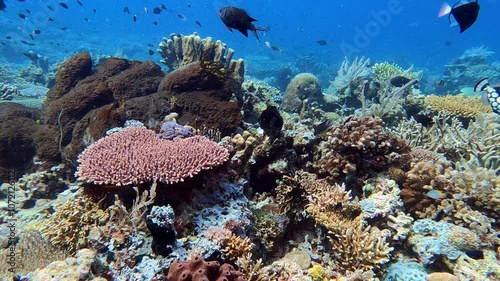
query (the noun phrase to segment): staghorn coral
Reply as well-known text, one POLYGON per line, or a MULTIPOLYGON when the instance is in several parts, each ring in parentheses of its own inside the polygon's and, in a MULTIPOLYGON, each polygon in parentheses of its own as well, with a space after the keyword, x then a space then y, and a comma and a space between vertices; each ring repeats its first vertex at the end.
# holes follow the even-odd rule
POLYGON ((80 164, 76 173, 79 179, 96 184, 110 184, 119 186, 157 181, 168 183, 173 183, 181 181, 198 173, 202 170, 209 169, 222 163, 228 159, 228 151, 224 148, 204 137, 198 136, 183 139, 165 140, 157 138, 154 131, 139 127, 124 129, 102 139, 88 147, 78 158, 80 164))
POLYGON ((407 154, 410 149, 404 141, 387 132, 383 127, 384 122, 379 118, 350 116, 341 124, 329 130, 325 135, 325 139, 319 146, 317 158, 315 165, 319 171, 336 177, 343 174, 347 175, 368 173, 371 171, 381 171, 386 169, 391 165, 398 165, 402 166, 406 164, 407 154))
POLYGON ((238 266, 239 270, 248 281, 274 281, 276 277, 276 273, 272 272, 264 272, 262 265, 262 258, 254 261, 250 253, 249 253, 243 257, 237 258, 236 265, 238 266))
POLYGON ((325 180, 312 180, 308 181, 302 182, 303 188, 305 192, 305 196, 308 202, 306 208, 309 206, 315 206, 319 207, 320 211, 328 212, 329 211, 334 211, 338 206, 348 202, 351 198, 350 195, 351 191, 346 191, 344 182, 340 186, 337 182, 333 185, 328 184, 325 180))
POLYGON ((87 244, 86 238, 91 228, 95 226, 101 226, 105 225, 109 218, 109 213, 99 208, 98 204, 94 203, 87 197, 77 196, 55 208, 56 210, 48 219, 40 222, 40 231, 45 239, 49 240, 55 246, 65 249, 70 253, 74 253, 78 250, 84 248, 87 244))
POLYGON ((235 261, 239 259, 244 257, 251 252, 254 247, 254 244, 250 242, 249 237, 241 238, 240 236, 236 235, 227 229, 216 226, 212 228, 207 230, 204 234, 209 240, 214 242, 220 246, 223 257, 226 261, 235 261))
POLYGON ((424 100, 424 104, 430 108, 433 112, 445 111, 449 116, 453 116, 465 118, 473 118, 477 117, 481 113, 488 113, 492 112, 491 106, 482 104, 479 97, 468 97, 461 95, 449 95, 443 96, 429 95, 424 100))
POLYGON ((432 124, 429 128, 424 127, 412 118, 409 120, 402 120, 397 127, 389 129, 390 132, 406 140, 411 146, 425 149, 444 154, 449 160, 456 161, 455 165, 462 168, 481 167, 495 170, 497 175, 500 174, 500 149, 498 149, 498 143, 500 143, 500 126, 499 122, 500 118, 497 114, 492 113, 486 114, 481 112, 465 129, 462 123, 455 117, 446 115, 443 111, 433 116, 432 124))
POLYGON ((234 267, 229 264, 220 265, 217 261, 206 261, 200 256, 195 256, 190 260, 182 262, 178 261, 173 262, 168 270, 167 281, 195 280, 218 281, 246 281, 240 272, 235 270, 234 267))
POLYGON ((368 271, 379 268, 380 265, 389 261, 389 254, 394 249, 385 242, 386 238, 379 229, 359 223, 355 228, 344 227, 334 230, 330 230, 328 237, 333 249, 335 249, 335 253, 338 269, 341 273, 352 272, 359 270, 368 271))

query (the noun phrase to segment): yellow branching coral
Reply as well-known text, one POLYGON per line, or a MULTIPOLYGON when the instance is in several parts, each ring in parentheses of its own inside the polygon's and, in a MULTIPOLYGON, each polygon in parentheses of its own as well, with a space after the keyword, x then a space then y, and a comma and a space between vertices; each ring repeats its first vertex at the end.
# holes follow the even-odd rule
POLYGON ((413 71, 413 66, 405 70, 397 64, 392 64, 386 61, 381 63, 376 63, 372 68, 372 72, 374 75, 374 80, 380 82, 384 82, 393 78, 397 76, 404 76, 410 79, 415 79, 419 80, 422 72, 417 72, 413 71))
POLYGON ((329 239, 332 246, 335 250, 337 256, 336 260, 340 273, 351 272, 358 270, 369 271, 389 261, 389 254, 394 249, 385 242, 386 238, 379 229, 359 223, 359 225, 355 228, 348 228, 344 227, 330 232, 329 239))
POLYGON ((248 237, 242 238, 233 233, 224 241, 222 251, 225 259, 233 261, 238 259, 239 257, 243 257, 252 251, 253 247, 253 243, 251 243, 248 237))
POLYGON ((56 246, 67 249, 68 252, 73 253, 86 246, 86 238, 90 230, 95 226, 101 226, 105 225, 109 218, 109 213, 99 208, 98 204, 93 202, 87 198, 78 196, 55 208, 57 210, 46 220, 41 223, 40 230, 43 236, 56 246))
POLYGON ((350 191, 345 191, 345 184, 340 185, 336 183, 332 186, 325 181, 313 180, 315 181, 304 182, 304 188, 306 192, 306 196, 308 201, 307 207, 313 205, 318 206, 321 211, 332 211, 336 208, 341 204, 350 201, 350 191))
POLYGON ((489 113, 493 111, 489 105, 482 104, 479 97, 468 97, 461 95, 450 95, 442 96, 430 95, 425 98, 424 103, 427 106, 433 111, 437 112, 442 111, 446 112, 448 115, 466 118, 474 118, 481 113, 489 113))

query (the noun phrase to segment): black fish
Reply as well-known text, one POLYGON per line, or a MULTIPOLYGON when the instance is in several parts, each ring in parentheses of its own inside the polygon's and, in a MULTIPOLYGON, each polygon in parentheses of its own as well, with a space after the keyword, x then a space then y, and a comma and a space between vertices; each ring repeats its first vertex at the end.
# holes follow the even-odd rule
POLYGON ((96 9, 93 9, 93 12, 96 13, 96 9))
POLYGON ((483 259, 484 259, 484 255, 482 251, 480 250, 466 250, 465 252, 467 256, 471 258, 476 260, 483 259))
POLYGON ((179 13, 177 16, 179 17, 177 18, 184 19, 185 17, 185 16, 179 13))
POLYGON ((130 11, 128 7, 124 7, 123 9, 123 13, 124 12, 128 14, 130 14, 130 11))
POLYGON ((156 7, 153 9, 153 13, 156 14, 160 14, 162 10, 160 9, 162 8, 156 7))
POLYGON ((9 40, 13 37, 10 36, 6 36, 5 38, 9 40))
POLYGON ((137 16, 135 15, 133 15, 133 21, 136 22, 137 20, 137 16))
POLYGON ((26 13, 27 13, 31 15, 31 11, 29 9, 25 9, 26 13))
POLYGON ((440 79, 442 80, 436 81, 436 86, 442 87, 446 85, 446 83, 444 79, 440 79))
POLYGON ((403 76, 396 76, 390 80, 390 84, 396 87, 401 87, 405 85, 406 84, 412 80, 408 78, 403 76))
POLYGON ((41 32, 41 31, 37 29, 32 32, 35 34, 40 34, 41 32))
POLYGON ((68 9, 69 8, 67 4, 64 2, 59 2, 59 5, 65 9, 68 9))
POLYGON ((20 13, 19 12, 18 16, 23 19, 26 19, 26 16, 24 14, 20 13))
POLYGON ((5 2, 4 4, 4 0, 0 0, 0 10, 4 10, 6 7, 5 2))
POLYGON ((195 22, 198 26, 202 27, 201 23, 197 20, 195 22))
POLYGON ((283 124, 283 119, 275 106, 268 106, 262 113, 259 118, 259 124, 266 134, 272 139, 278 137, 281 132, 283 124))
POLYGON ((477 20, 480 8, 478 1, 478 0, 473 2, 465 1, 461 1, 457 3, 452 7, 444 1, 439 13, 439 16, 443 16, 448 14, 450 25, 454 26, 456 21, 460 28, 460 33, 462 33, 473 25, 477 20), (454 22, 452 22, 451 15, 454 19, 454 22))
POLYGON ((253 18, 244 10, 236 7, 229 6, 223 8, 218 11, 218 15, 229 31, 233 32, 232 31, 233 28, 239 31, 248 38, 248 31, 249 29, 260 42, 260 40, 258 36, 257 31, 268 31, 267 29, 255 26, 252 22, 257 21, 257 20, 253 18))
POLYGON ((77 4, 81 6, 83 6, 82 2, 78 0, 77 0, 77 4))
POLYGON ((88 22, 89 22, 89 19, 85 17, 84 20, 88 22))
POLYGON ((47 20, 52 22, 53 20, 54 22, 53 18, 49 17, 48 16, 47 20))
POLYGON ((156 26, 159 24, 157 23, 159 22, 155 21, 152 23, 156 26))
POLYGON ((167 10, 166 6, 164 4, 160 4, 160 8, 163 10, 167 10))
POLYGON ((51 5, 47 5, 47 7, 49 10, 54 11, 54 9, 51 5))
POLYGON ((150 56, 154 55, 154 51, 150 49, 148 52, 150 56))
POLYGON ((316 43, 322 46, 323 46, 327 45, 327 41, 325 40, 320 40, 316 41, 316 43))
POLYGON ((31 34, 29 34, 29 37, 33 40, 34 40, 34 36, 31 34))

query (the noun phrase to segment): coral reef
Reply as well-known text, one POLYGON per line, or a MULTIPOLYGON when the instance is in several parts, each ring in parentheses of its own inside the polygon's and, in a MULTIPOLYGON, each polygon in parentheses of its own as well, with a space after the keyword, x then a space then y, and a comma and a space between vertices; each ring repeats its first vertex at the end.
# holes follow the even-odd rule
POLYGON ((384 83, 385 84, 389 82, 389 80, 397 76, 402 76, 406 77, 410 79, 414 79, 419 80, 421 76, 421 72, 417 72, 413 71, 413 67, 407 68, 409 69, 404 69, 398 65, 393 63, 392 64, 386 61, 381 63, 376 63, 372 68, 372 72, 374 76, 374 80, 380 83, 384 83))
POLYGON ((337 75, 333 81, 329 82, 335 87, 336 91, 341 92, 348 88, 352 87, 357 84, 363 79, 369 76, 371 71, 369 67, 370 60, 363 57, 360 58, 356 57, 350 64, 347 58, 344 59, 340 68, 337 73, 337 75))
POLYGON ((321 87, 317 78, 313 74, 307 73, 302 73, 295 76, 288 85, 283 98, 282 105, 282 109, 289 112, 297 112, 301 111, 304 102, 310 103, 315 102, 320 102, 322 99, 322 94, 321 87))
POLYGON ((349 175, 354 174, 361 176, 372 171, 379 171, 386 170, 391 165, 403 167, 410 148, 406 145, 404 141, 387 132, 383 128, 383 122, 380 118, 350 116, 343 124, 334 127, 327 132, 319 147, 318 152, 316 166, 320 172, 328 174, 335 177, 342 175, 349 175))
POLYGON ((109 214, 105 211, 100 209, 98 204, 94 203, 88 198, 78 196, 57 207, 55 212, 39 226, 41 234, 54 245, 66 249, 69 253, 73 253, 80 249, 84 248, 87 244, 86 237, 92 227, 106 224, 109 218, 109 214))
POLYGON ((204 137, 198 136, 183 139, 165 140, 157 137, 154 131, 143 128, 132 128, 124 129, 100 140, 90 146, 81 153, 78 159, 79 165, 76 175, 81 180, 99 185, 115 185, 120 186, 157 181, 168 183, 175 183, 192 176, 203 170, 209 169, 221 164, 228 159, 228 153, 226 149, 204 137))
POLYGON ((17 88, 17 87, 10 85, 6 83, 0 83, 0 100, 12 100, 14 97, 19 95, 19 91, 17 88))
POLYGON ((193 259, 182 262, 173 262, 168 270, 167 281, 196 280, 219 281, 227 280, 228 281, 245 281, 246 279, 242 277, 240 272, 236 271, 230 264, 225 264, 221 265, 216 261, 205 261, 201 256, 195 256, 193 259))
POLYGON ((492 112, 491 106, 487 105, 481 103, 479 97, 475 98, 467 97, 459 95, 449 95, 443 96, 429 95, 424 100, 425 105, 430 107, 433 112, 445 111, 449 116, 453 116, 465 118, 473 118, 477 117, 481 113, 488 113, 492 112))

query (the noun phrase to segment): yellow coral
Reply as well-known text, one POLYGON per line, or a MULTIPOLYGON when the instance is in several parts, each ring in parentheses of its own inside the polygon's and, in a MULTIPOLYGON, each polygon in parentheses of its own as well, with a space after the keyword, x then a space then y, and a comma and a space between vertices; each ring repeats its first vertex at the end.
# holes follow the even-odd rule
POLYGON ((386 61, 381 63, 377 63, 373 66, 372 71, 374 75, 374 80, 379 82, 383 82, 391 79, 397 76, 404 76, 410 79, 419 79, 422 73, 418 72, 412 71, 412 67, 405 69, 396 64, 392 64, 386 61))
POLYGON ((308 276, 312 278, 312 281, 326 281, 328 280, 324 269, 321 265, 317 264, 313 265, 309 270, 308 268, 308 276))
POLYGON ((442 111, 446 112, 448 115, 467 118, 474 118, 481 113, 489 113, 493 111, 489 105, 482 104, 479 97, 468 97, 461 95, 451 95, 441 96, 431 95, 425 98, 424 103, 427 106, 433 111, 437 112, 442 111))
POLYGON ((86 237, 92 227, 105 225, 109 218, 109 213, 99 208, 98 204, 91 201, 87 198, 83 197, 75 197, 56 208, 56 212, 52 214, 48 220, 41 222, 40 231, 44 237, 50 241, 53 245, 67 249, 68 252, 73 253, 86 246, 86 237))

